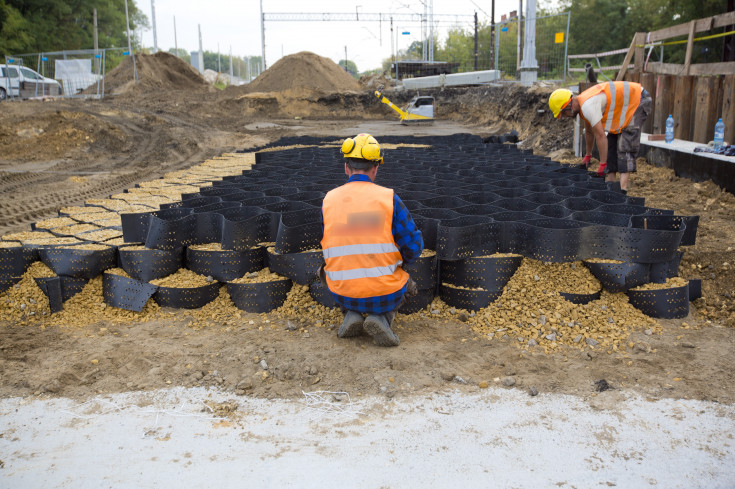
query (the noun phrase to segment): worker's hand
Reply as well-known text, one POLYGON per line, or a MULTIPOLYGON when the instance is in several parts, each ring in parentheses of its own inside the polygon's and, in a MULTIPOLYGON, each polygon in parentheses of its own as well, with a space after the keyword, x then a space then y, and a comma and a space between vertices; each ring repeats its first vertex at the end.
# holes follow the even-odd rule
POLYGON ((607 166, 607 163, 605 162, 601 162, 597 171, 597 176, 600 177, 604 177, 605 175, 605 170, 607 166))
POLYGON ((583 163, 586 169, 588 167, 592 157, 591 153, 587 155, 585 155, 583 159, 583 163))
POLYGON ((418 289, 417 284, 414 280, 409 278, 409 280, 407 284, 406 293, 405 295, 408 297, 413 297, 417 295, 418 293, 418 289))

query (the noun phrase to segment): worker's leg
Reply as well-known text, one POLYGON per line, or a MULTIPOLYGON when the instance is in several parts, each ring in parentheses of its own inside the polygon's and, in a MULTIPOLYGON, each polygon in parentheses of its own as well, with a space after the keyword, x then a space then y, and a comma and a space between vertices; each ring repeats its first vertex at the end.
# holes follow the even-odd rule
POLYGON ((632 119, 628 126, 624 128, 619 138, 617 151, 621 162, 618 169, 621 173, 620 182, 621 190, 627 193, 629 182, 630 174, 637 172, 636 161, 640 147, 641 129, 651 111, 652 101, 650 96, 647 91, 643 90, 641 95, 641 99, 632 119))
POLYGON ((625 193, 627 193, 629 176, 629 172, 623 172, 625 173, 620 173, 620 184, 621 190, 625 193))
POLYGON ((618 166, 618 153, 617 149, 618 145, 618 134, 609 133, 607 136, 608 144, 608 157, 607 166, 605 170, 605 182, 615 182, 617 178, 618 166))

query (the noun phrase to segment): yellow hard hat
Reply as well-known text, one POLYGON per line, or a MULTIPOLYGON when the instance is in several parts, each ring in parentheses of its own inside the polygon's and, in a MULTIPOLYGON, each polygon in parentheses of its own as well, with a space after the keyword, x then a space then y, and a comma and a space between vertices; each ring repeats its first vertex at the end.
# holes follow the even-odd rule
POLYGON ((345 158, 351 158, 362 159, 373 162, 378 162, 383 165, 383 154, 379 143, 371 134, 359 134, 353 138, 349 138, 345 139, 342 145, 341 150, 345 158))
POLYGON ((554 118, 558 118, 562 110, 568 105, 571 100, 572 96, 572 92, 567 89, 557 89, 550 95, 549 100, 549 106, 552 111, 554 118))

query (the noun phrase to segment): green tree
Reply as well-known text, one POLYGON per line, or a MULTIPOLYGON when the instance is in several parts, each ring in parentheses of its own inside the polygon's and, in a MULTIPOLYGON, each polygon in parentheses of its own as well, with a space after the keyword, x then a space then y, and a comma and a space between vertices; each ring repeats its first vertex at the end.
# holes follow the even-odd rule
POLYGON ((191 56, 189 52, 184 49, 180 48, 176 49, 177 48, 171 48, 167 51, 183 60, 187 63, 191 63, 191 56))
POLYGON ((357 78, 358 70, 356 65, 353 61, 349 60, 347 60, 341 59, 338 64, 341 67, 351 75, 356 78, 357 78))
MULTIPOLYGON (((125 0, 0 0, 0 55, 34 52, 45 52, 93 48, 93 9, 97 8, 98 20, 98 43, 100 48, 127 47, 125 11, 125 0)), ((137 7, 134 1, 129 0, 128 4, 131 30, 148 27, 148 19, 137 7)), ((137 44, 137 39, 132 39, 133 44, 137 44)))

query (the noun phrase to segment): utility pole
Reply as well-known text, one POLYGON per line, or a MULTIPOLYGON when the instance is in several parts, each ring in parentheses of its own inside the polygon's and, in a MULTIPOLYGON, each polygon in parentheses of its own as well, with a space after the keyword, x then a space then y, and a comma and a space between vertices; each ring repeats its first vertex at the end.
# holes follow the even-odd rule
POLYGON ((345 52, 345 60, 344 67, 347 72, 347 47, 346 45, 344 46, 345 52))
POLYGON ((151 0, 152 23, 152 29, 154 46, 153 51, 154 55, 158 50, 157 39, 156 20, 154 0, 151 0))
MULTIPOLYGON (((494 46, 495 44, 495 23, 494 19, 495 9, 495 0, 492 0, 491 15, 491 27, 490 52, 493 53, 495 52, 494 46)), ((496 61, 494 55, 493 58, 492 65, 491 69, 496 70, 496 61)))
POLYGON ((100 74, 99 67, 100 67, 99 63, 98 52, 98 33, 97 14, 97 10, 95 7, 93 10, 93 35, 94 51, 95 55, 94 60, 95 65, 94 66, 94 71, 96 74, 100 74))
POLYGON ((265 43, 265 19, 263 11, 263 0, 260 0, 260 6, 261 28, 261 35, 262 57, 261 62, 262 70, 263 72, 266 68, 265 43))
MULTIPOLYGON (((391 50, 393 61, 393 66, 394 66, 396 70, 396 74, 397 76, 397 71, 396 58, 394 45, 393 26, 393 18, 391 15, 390 20, 391 46, 391 50)), ((397 82, 397 78, 396 76, 396 80, 397 82)))
POLYGON ((218 73, 221 73, 221 63, 220 52, 220 48, 219 43, 217 43, 218 51, 218 73))
POLYGON ((476 10, 474 13, 474 70, 478 72, 478 18, 476 10))
POLYGON ((203 52, 202 43, 201 26, 199 23, 198 25, 199 41, 198 62, 198 68, 201 74, 204 70, 204 65, 203 52))
POLYGON ((128 43, 128 52, 131 57, 133 61, 134 75, 134 81, 138 82, 137 70, 134 52, 132 51, 131 42, 128 9, 128 5, 127 0, 125 0, 125 7, 126 23, 128 43))
POLYGON ((520 69, 520 78, 522 84, 530 85, 536 81, 538 68, 536 57, 535 42, 536 20, 536 0, 527 0, 527 16, 523 57, 520 69))
POLYGON ((177 57, 179 56, 178 51, 177 36, 176 23, 175 16, 173 16, 174 29, 175 43, 175 52, 177 57))
POLYGON ((521 49, 522 27, 522 8, 523 4, 522 0, 519 0, 518 21, 518 25, 517 48, 517 63, 516 67, 517 71, 517 76, 520 70, 521 58, 521 49))

